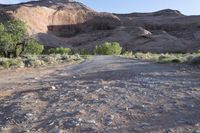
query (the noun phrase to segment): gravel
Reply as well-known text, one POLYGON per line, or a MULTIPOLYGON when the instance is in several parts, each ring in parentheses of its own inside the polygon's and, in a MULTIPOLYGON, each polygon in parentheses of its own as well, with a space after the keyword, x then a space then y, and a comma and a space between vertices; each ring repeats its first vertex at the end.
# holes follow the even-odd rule
POLYGON ((100 133, 109 132, 119 132, 128 133, 136 132, 140 133, 147 132, 163 132, 172 131, 177 133, 188 132, 193 132, 198 133, 200 128, 200 98, 200 70, 194 67, 185 65, 169 64, 157 64, 153 62, 147 62, 127 59, 119 57, 109 56, 97 56, 92 59, 79 64, 67 66, 62 66, 40 71, 35 69, 12 72, 12 76, 9 71, 6 73, 0 72, 3 76, 0 80, 0 109, 0 122, 1 132, 8 132, 14 130, 21 132, 28 131, 32 133, 63 132, 75 133, 84 132, 100 133))

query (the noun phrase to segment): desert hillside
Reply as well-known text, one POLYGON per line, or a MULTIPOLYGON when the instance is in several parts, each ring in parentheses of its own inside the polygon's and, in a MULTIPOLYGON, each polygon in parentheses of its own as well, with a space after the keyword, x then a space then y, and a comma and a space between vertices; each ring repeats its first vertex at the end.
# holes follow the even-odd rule
POLYGON ((121 43, 124 49, 128 50, 148 52, 146 51, 155 52, 191 52, 200 49, 200 16, 186 16, 178 11, 168 9, 156 12, 150 13, 115 14, 107 13, 99 13, 78 2, 71 0, 43 0, 41 1, 37 1, 24 3, 13 5, 0 5, 0 22, 10 19, 19 19, 27 23, 28 29, 28 33, 42 42, 48 47, 56 47, 60 46, 78 49, 82 48, 91 49, 97 44, 107 41, 116 41, 121 43))

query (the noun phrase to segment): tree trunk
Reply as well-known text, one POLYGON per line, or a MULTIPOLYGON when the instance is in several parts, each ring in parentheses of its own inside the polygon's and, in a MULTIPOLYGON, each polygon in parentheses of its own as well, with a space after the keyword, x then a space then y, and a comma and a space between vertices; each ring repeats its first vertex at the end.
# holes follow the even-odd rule
POLYGON ((8 58, 6 57, 8 57, 8 52, 6 51, 3 52, 4 57, 8 58))

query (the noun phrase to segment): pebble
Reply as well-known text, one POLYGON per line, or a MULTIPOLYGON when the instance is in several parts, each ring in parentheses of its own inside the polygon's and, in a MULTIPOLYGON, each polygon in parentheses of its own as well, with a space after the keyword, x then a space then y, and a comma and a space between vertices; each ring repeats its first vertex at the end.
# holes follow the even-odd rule
POLYGON ((56 90, 56 87, 55 86, 51 86, 52 91, 53 90, 56 90))
POLYGON ((110 87, 106 86, 103 86, 103 89, 108 89, 110 87))
POLYGON ((56 129, 55 133, 62 133, 61 130, 62 129, 56 129))
POLYGON ((165 133, 172 133, 173 131, 173 129, 169 129, 165 131, 163 132, 165 133))
POLYGON ((114 117, 113 115, 107 115, 105 119, 105 125, 108 126, 112 125, 114 117))
POLYGON ((96 126, 96 121, 94 120, 88 120, 87 123, 91 124, 95 124, 96 126))
POLYGON ((200 126, 200 123, 196 123, 195 125, 196 127, 200 126))
POLYGON ((125 110, 128 111, 129 109, 129 107, 126 107, 125 110))
POLYGON ((30 113, 27 113, 26 116, 31 117, 34 115, 30 113))
POLYGON ((67 128, 71 128, 79 126, 82 120, 81 119, 77 119, 73 118, 72 119, 68 119, 68 120, 64 122, 64 127, 67 128))
POLYGON ((90 132, 93 133, 97 130, 96 127, 85 127, 87 128, 83 128, 82 127, 81 132, 90 133, 90 132))
POLYGON ((54 125, 54 122, 52 122, 49 124, 50 126, 54 125))
POLYGON ((142 128, 149 126, 150 126, 150 124, 145 122, 143 124, 142 122, 139 126, 142 128))
POLYGON ((78 101, 77 97, 76 99, 75 97, 74 101, 78 101))

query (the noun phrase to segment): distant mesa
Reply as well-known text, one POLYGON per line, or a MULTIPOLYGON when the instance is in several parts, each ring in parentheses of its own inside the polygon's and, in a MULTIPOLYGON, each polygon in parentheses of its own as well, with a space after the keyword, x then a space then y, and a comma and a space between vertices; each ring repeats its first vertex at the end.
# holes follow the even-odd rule
POLYGON ((157 11, 159 12, 154 12, 154 15, 159 15, 157 16, 162 15, 172 15, 183 16, 183 15, 180 11, 176 10, 168 9, 164 9, 166 10, 157 11))

